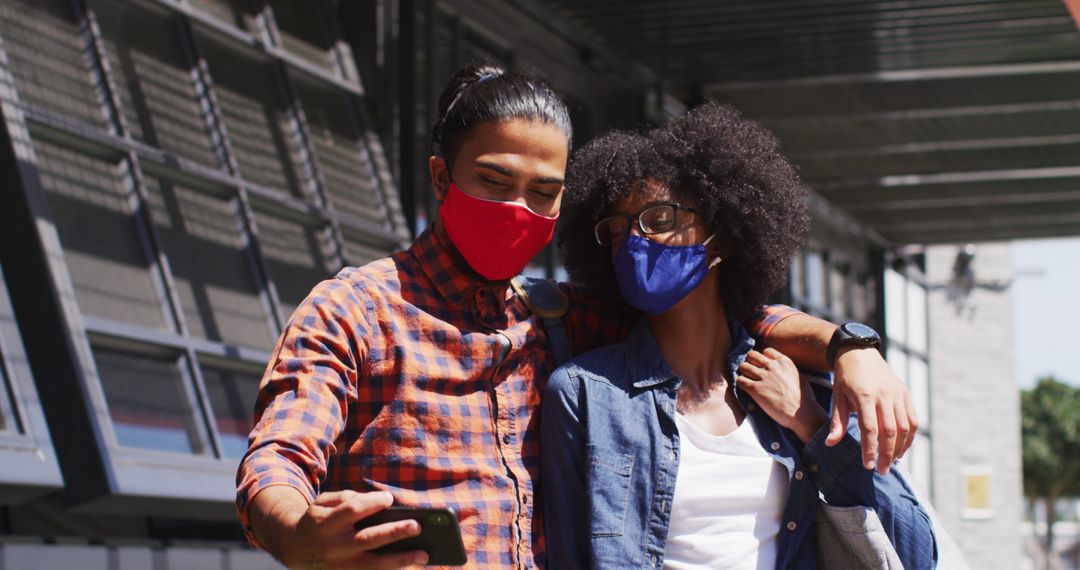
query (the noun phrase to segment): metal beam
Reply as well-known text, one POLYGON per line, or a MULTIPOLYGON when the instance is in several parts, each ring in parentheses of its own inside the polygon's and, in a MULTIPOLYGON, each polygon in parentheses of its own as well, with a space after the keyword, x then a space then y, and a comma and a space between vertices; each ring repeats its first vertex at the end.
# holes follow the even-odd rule
POLYGON ((720 92, 729 92, 752 89, 772 89, 788 87, 802 87, 866 83, 876 85, 884 83, 916 82, 940 80, 1009 77, 1065 73, 1080 73, 1080 61, 1048 62, 994 65, 965 66, 849 74, 757 81, 735 81, 715 83, 705 86, 707 93, 720 92))
POLYGON ((813 187, 820 192, 830 192, 836 190, 883 187, 915 187, 936 184, 950 184, 1003 181, 1008 180, 1035 180, 1059 178, 1080 178, 1080 166, 1063 166, 1057 167, 1022 169, 1013 169, 971 172, 951 172, 936 174, 925 174, 886 176, 873 179, 852 179, 818 183, 813 187))
POLYGON ((1024 147, 1048 147, 1080 144, 1080 133, 1073 134, 1046 136, 1010 137, 986 139, 974 139, 907 143, 856 148, 833 149, 821 147, 822 140, 814 140, 812 146, 820 150, 788 151, 788 157, 794 161, 813 161, 850 158, 860 159, 894 155, 941 153, 959 151, 1002 149, 1012 149, 1024 147))
POLYGON ((1080 98, 1076 99, 983 105, 962 105, 939 108, 913 109, 890 111, 877 111, 789 117, 781 116, 754 117, 755 119, 775 129, 795 129, 804 128, 814 131, 824 124, 840 122, 856 122, 875 123, 898 122, 933 119, 978 118, 1049 112, 1080 112, 1080 98))

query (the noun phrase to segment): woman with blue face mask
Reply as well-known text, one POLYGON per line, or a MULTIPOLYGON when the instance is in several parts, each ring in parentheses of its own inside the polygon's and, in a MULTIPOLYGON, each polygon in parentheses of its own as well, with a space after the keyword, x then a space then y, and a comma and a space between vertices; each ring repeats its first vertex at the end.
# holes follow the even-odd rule
POLYGON ((625 342, 581 355, 557 370, 546 387, 540 433, 549 568, 818 568, 815 516, 822 509, 838 526, 858 525, 872 508, 900 562, 908 569, 933 568, 935 548, 930 519, 897 473, 884 475, 863 469, 854 429, 835 447, 825 446, 831 393, 827 378, 810 381, 784 354, 757 344, 739 323, 786 281, 789 260, 802 245, 809 225, 804 193, 793 167, 779 154, 774 136, 727 106, 707 104, 646 135, 616 133, 594 141, 578 153, 569 169, 561 240, 570 272, 595 292, 619 298, 640 311, 641 319, 625 342))

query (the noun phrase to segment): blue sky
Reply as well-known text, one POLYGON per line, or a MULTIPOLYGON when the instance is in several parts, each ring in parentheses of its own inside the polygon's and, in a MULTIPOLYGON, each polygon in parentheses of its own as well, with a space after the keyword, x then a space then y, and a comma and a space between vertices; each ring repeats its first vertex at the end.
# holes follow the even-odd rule
POLYGON ((1013 287, 1015 316, 1016 382, 1022 388, 1032 387, 1038 377, 1052 373, 1060 379, 1080 386, 1080 283, 1080 238, 1065 239, 1016 241, 1013 245, 1013 265, 1018 275, 1013 287))

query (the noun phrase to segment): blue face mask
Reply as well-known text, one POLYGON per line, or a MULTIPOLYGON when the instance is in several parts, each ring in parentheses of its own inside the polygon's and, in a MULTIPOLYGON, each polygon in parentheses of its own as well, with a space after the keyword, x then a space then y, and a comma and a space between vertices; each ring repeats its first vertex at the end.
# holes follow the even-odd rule
POLYGON ((662 244, 632 233, 626 237, 617 248, 613 258, 616 279, 623 297, 629 304, 651 315, 656 315, 667 311, 698 286, 712 267, 719 263, 720 259, 716 258, 712 263, 707 263, 706 244, 716 236, 711 236, 702 244, 687 246, 674 246, 662 244))

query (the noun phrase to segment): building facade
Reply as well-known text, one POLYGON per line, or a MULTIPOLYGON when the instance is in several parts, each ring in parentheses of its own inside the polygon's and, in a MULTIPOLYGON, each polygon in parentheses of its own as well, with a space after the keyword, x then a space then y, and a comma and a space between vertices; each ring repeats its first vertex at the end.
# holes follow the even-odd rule
MULTIPOLYGON (((262 568, 274 563, 246 546, 233 514, 234 469, 246 446, 254 393, 275 339, 311 286, 347 265, 360 265, 407 245, 437 213, 425 170, 437 99, 445 80, 463 63, 482 59, 541 75, 568 98, 578 144, 612 128, 630 129, 661 121, 701 99, 702 92, 671 94, 661 71, 638 64, 555 4, 523 0, 376 0, 371 2, 260 0, 6 0, 0 3, 0 167, 5 198, 0 217, 0 568, 51 568, 76 563, 83 568, 262 568)), ((936 402, 941 391, 946 411, 965 404, 943 392, 950 364, 937 360, 933 267, 937 257, 907 252, 816 193, 811 193, 812 231, 806 250, 793 261, 789 286, 776 299, 834 321, 865 321, 886 334, 888 360, 909 382, 923 424, 907 467, 937 501, 954 493, 954 475, 938 475, 959 442, 936 402)), ((528 273, 564 278, 557 250, 550 246, 529 265, 528 273)), ((995 474, 1009 494, 1013 466, 986 462, 995 474)), ((940 509, 957 533, 969 529, 947 509, 940 509)), ((991 520, 1007 522, 1011 509, 1001 505, 991 520)))

